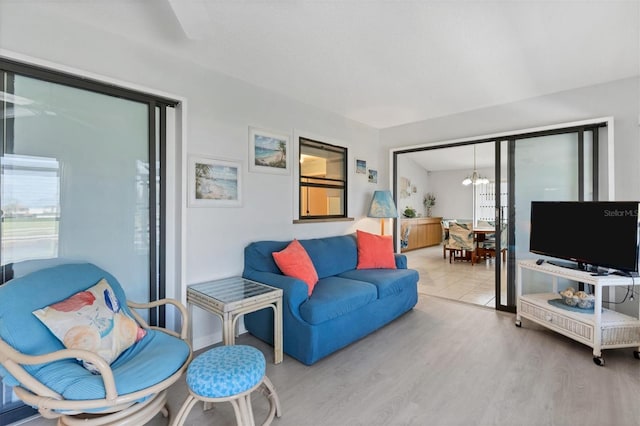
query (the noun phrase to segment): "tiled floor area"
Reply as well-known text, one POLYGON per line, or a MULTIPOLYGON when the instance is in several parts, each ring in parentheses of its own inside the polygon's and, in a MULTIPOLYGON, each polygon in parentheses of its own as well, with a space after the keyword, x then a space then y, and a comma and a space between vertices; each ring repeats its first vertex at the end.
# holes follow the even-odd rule
MULTIPOLYGON (((409 267, 418 271, 420 275, 419 286, 419 292, 425 294, 495 308, 495 260, 481 261, 472 266, 470 262, 455 262, 449 263, 449 258, 443 259, 442 245, 405 252, 409 267)), ((503 272, 506 266, 503 264, 503 272)), ((502 297, 506 299, 504 292, 502 297)))

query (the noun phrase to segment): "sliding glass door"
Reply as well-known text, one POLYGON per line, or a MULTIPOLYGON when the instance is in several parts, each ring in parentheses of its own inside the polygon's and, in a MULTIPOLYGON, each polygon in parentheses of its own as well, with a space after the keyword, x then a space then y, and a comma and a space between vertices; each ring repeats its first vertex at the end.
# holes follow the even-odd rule
MULTIPOLYGON (((27 68, 0 62, 2 81, 0 105, 0 207, 2 211, 0 226, 0 261, 4 281, 43 267, 68 262, 92 262, 110 272, 120 281, 130 299, 140 302, 154 300, 163 294, 163 262, 162 254, 163 218, 162 203, 164 191, 160 176, 162 167, 164 112, 165 105, 144 97, 130 99, 120 93, 108 94, 110 88, 97 85, 94 91, 81 82, 75 87, 73 79, 27 68)), ((0 389, 0 424, 13 421, 21 414, 10 411, 19 407, 8 387, 0 389)), ((162 316, 156 311, 147 319, 152 323, 163 322, 162 316)))
MULTIPOLYGON (((515 261, 539 257, 529 252, 530 212, 532 201, 589 201, 598 199, 599 171, 600 167, 598 154, 599 146, 599 126, 588 128, 582 128, 564 132, 513 140, 510 144, 513 161, 511 176, 514 190, 511 198, 514 206, 512 213, 514 222, 513 245, 515 261)), ((526 275, 527 287, 523 291, 543 291, 545 283, 536 282, 536 278, 540 278, 539 274, 526 275)), ((510 271, 512 277, 515 277, 515 262, 510 271)), ((577 222, 565 224, 574 227, 580 221, 576 218, 577 222)))
MULTIPOLYGON (((606 122, 594 122, 593 124, 527 133, 520 133, 498 138, 489 138, 418 148, 394 152, 394 181, 410 172, 407 161, 398 162, 397 156, 403 155, 438 169, 425 172, 429 190, 442 194, 439 214, 446 219, 461 217, 467 212, 476 234, 488 234, 488 237, 478 238, 477 242, 484 259, 489 251, 489 265, 493 265, 495 273, 495 309, 516 312, 515 282, 517 261, 534 256, 529 251, 530 207, 532 201, 599 200, 603 186, 600 177, 607 177, 606 162, 606 122), (461 180, 470 169, 460 169, 459 159, 468 160, 476 172, 476 151, 478 155, 478 171, 470 176, 489 177, 487 184, 482 178, 478 185, 461 185, 461 180), (398 164, 404 164, 407 170, 398 170, 398 164), (490 150, 493 154, 494 162, 488 161, 490 150), (427 155, 438 160, 429 163, 427 155), (496 230, 492 236, 487 228, 496 230), (463 188, 474 188, 464 193, 463 188)), ((479 268, 468 270, 468 277, 477 279, 479 268)), ((398 190, 398 200, 404 206, 407 202, 402 191, 398 190)), ((448 293, 454 296, 466 289, 462 288, 448 293)), ((440 278, 443 283, 448 283, 445 272, 440 278)))

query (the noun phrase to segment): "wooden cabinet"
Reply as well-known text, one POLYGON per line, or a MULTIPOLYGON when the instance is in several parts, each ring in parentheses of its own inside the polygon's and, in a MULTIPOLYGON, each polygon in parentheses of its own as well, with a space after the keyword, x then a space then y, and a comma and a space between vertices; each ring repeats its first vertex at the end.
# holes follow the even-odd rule
POLYGON ((427 217, 423 218, 415 218, 409 219, 405 218, 401 219, 401 228, 409 227, 408 246, 401 251, 406 251, 440 244, 442 241, 442 236, 441 217, 427 217))

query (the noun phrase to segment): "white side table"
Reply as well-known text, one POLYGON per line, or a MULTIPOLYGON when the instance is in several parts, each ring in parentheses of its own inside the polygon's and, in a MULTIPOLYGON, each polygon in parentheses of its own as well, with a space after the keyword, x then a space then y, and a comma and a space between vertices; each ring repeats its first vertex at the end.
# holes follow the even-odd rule
MULTIPOLYGON (((274 364, 282 363, 283 355, 282 322, 282 289, 269 286, 240 277, 232 277, 187 286, 187 301, 190 317, 193 318, 193 305, 197 306, 220 317, 222 322, 223 340, 224 345, 233 345, 235 341, 235 332, 239 316, 266 308, 272 308, 274 312, 274 364)), ((192 334, 193 327, 189 330, 192 334)))

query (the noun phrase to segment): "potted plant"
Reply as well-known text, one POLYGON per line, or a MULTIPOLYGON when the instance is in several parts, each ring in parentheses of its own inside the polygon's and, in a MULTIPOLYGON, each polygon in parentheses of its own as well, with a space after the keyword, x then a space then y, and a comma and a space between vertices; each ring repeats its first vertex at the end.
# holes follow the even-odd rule
POLYGON ((403 215, 408 218, 415 218, 416 216, 416 211, 412 207, 406 206, 405 210, 403 211, 403 215))
POLYGON ((436 202, 436 197, 434 193, 428 192, 430 193, 425 194, 423 199, 423 203, 426 210, 426 213, 427 217, 431 217, 431 211, 433 206, 435 206, 436 202))

